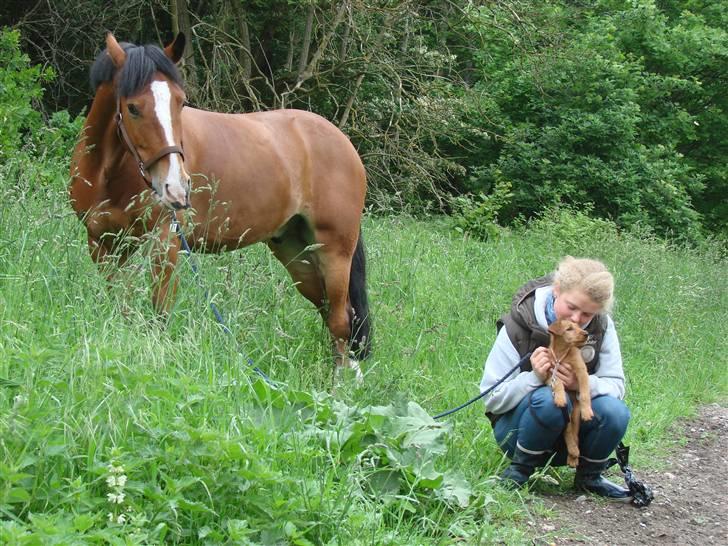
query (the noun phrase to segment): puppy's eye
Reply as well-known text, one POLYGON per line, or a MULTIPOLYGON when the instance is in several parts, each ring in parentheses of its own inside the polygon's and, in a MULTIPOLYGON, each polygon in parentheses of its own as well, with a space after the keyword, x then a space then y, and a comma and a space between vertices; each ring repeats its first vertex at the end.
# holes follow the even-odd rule
POLYGON ((135 117, 139 117, 141 115, 139 110, 137 106, 133 104, 127 104, 127 108, 130 114, 135 117))

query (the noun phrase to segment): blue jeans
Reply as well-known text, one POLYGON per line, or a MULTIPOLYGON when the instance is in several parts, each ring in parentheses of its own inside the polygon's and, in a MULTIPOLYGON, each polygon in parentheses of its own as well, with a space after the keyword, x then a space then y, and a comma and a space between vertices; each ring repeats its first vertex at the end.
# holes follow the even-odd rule
MULTIPOLYGON (((525 397, 516 407, 499 418, 494 427, 494 435, 500 447, 512 459, 517 445, 521 450, 535 455, 543 453, 544 463, 554 454, 551 464, 556 467, 566 464, 567 450, 562 436, 572 408, 571 400, 568 400, 568 408, 560 408, 554 405, 552 390, 547 386, 537 388, 525 397)), ((597 463, 606 461, 624 436, 631 414, 622 400, 609 396, 600 396, 592 399, 592 407, 595 417, 590 421, 582 421, 580 425, 579 442, 581 456, 586 460, 597 463)))

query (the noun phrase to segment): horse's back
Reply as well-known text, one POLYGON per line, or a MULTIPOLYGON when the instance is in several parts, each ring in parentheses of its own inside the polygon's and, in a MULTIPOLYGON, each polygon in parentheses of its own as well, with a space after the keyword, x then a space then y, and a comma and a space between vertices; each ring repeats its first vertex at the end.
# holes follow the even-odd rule
POLYGON ((253 240, 265 238, 294 215, 300 214, 313 224, 340 226, 342 222, 350 225, 347 231, 357 230, 366 192, 366 177, 364 167, 352 143, 337 127, 321 116, 307 111, 289 109, 240 114, 225 114, 185 108, 185 152, 191 164, 191 171, 219 181, 215 198, 228 204, 231 213, 238 218, 259 218, 258 225, 250 227, 253 240))
POLYGON ((207 153, 217 146, 230 147, 227 151, 236 151, 237 155, 264 161, 274 158, 284 161, 300 161, 312 156, 318 161, 328 161, 326 166, 330 168, 352 168, 358 170, 358 176, 365 176, 364 169, 358 154, 346 135, 336 126, 320 115, 307 111, 292 109, 285 109, 239 114, 227 114, 190 109, 185 109, 189 119, 185 119, 185 127, 191 120, 196 132, 205 134, 204 138, 198 140, 200 149, 207 153))

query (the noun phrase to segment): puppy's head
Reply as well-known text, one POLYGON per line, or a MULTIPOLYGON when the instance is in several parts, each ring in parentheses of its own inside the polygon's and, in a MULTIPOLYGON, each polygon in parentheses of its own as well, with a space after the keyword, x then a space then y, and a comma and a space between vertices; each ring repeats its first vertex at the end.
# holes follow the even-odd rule
POLYGON ((548 330, 552 336, 561 338, 566 344, 577 347, 581 347, 586 343, 588 336, 587 332, 579 327, 576 323, 565 319, 561 319, 554 322, 549 326, 548 330))

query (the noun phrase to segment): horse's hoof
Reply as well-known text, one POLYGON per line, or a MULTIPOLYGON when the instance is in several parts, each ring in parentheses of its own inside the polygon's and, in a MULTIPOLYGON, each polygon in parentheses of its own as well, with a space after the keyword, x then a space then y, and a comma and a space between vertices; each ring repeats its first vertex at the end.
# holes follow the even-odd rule
POLYGON ((362 385, 364 377, 363 372, 362 372, 358 361, 351 359, 349 361, 349 367, 354 370, 356 382, 358 386, 362 385))
POLYGON ((360 387, 363 383, 364 376, 359 365, 358 361, 351 359, 350 358, 348 364, 344 365, 336 365, 334 371, 334 381, 333 390, 334 390, 345 382, 350 381, 351 373, 353 373, 357 388, 360 387))

